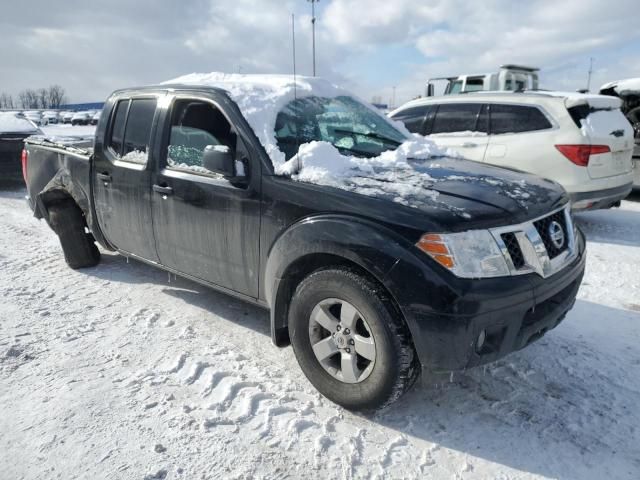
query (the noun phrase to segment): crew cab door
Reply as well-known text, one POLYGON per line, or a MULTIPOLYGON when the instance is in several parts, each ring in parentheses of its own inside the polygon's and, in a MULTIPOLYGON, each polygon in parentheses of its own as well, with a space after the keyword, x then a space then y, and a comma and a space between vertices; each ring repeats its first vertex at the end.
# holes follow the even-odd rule
POLYGON ((488 142, 488 125, 487 106, 480 103, 462 103, 454 102, 440 104, 431 119, 427 121, 425 134, 439 146, 446 148, 451 148, 467 159, 477 161, 483 161, 488 142))
POLYGON ((260 165, 256 155, 252 155, 232 119, 236 113, 229 113, 223 106, 228 100, 222 97, 196 96, 178 94, 171 97, 163 114, 163 125, 159 146, 159 165, 152 182, 152 199, 153 221, 158 255, 162 264, 181 273, 254 298, 258 297, 260 205, 260 165), (236 160, 236 177, 231 179, 207 170, 203 165, 203 152, 208 145, 223 145, 228 147, 236 160))
POLYGON ((158 100, 157 95, 116 98, 104 138, 100 138, 96 144, 92 176, 95 207, 99 225, 104 236, 110 244, 118 249, 151 261, 158 261, 153 235, 150 190, 153 155, 150 147, 153 143, 154 123, 158 100))

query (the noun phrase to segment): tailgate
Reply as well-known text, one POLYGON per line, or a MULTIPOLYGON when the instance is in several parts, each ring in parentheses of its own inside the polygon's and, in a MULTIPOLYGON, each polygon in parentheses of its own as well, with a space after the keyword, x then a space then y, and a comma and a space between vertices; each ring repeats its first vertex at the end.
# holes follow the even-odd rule
POLYGON ((25 137, 23 136, 14 136, 0 135, 0 172, 3 177, 18 177, 22 178, 21 159, 21 153, 24 146, 23 141, 25 137))
POLYGON ((567 98, 566 105, 572 117, 580 123, 581 131, 587 143, 593 145, 604 145, 609 147, 611 152, 591 155, 588 166, 588 173, 591 178, 602 178, 629 173, 632 169, 632 163, 631 159, 634 146, 633 130, 630 124, 620 109, 620 99, 613 97, 586 95, 579 98, 567 98))

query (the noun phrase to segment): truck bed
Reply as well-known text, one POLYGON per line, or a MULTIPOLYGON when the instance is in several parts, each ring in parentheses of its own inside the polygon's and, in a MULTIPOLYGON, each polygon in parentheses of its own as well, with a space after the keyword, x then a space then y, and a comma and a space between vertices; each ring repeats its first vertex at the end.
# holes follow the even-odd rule
POLYGON ((27 169, 27 182, 28 200, 37 218, 47 218, 47 213, 42 201, 45 197, 49 199, 58 196, 62 199, 66 195, 70 194, 86 215, 90 215, 91 209, 90 191, 91 179, 91 164, 90 159, 93 152, 93 140, 72 138, 74 137, 49 139, 42 137, 29 137, 25 142, 25 148, 28 152, 27 169))

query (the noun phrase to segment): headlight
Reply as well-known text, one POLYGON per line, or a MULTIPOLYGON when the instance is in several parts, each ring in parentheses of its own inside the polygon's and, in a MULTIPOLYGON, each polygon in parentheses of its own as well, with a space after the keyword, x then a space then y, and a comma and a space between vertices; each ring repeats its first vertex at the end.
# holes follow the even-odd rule
POLYGON ((424 234, 415 246, 419 248, 440 264, 453 272, 456 276, 466 278, 475 278, 509 276, 510 272, 504 257, 491 233, 486 230, 471 230, 466 232, 447 234, 424 234))

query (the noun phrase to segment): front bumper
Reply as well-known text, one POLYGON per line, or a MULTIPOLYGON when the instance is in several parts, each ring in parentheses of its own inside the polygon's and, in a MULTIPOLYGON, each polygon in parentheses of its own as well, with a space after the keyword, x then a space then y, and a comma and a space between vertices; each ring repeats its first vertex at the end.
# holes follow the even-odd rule
POLYGON ((618 202, 627 197, 633 188, 633 183, 628 183, 621 186, 607 189, 587 192, 580 192, 570 193, 571 205, 572 210, 576 211, 583 210, 592 210, 611 207, 618 202))
POLYGON ((580 232, 576 241, 577 256, 572 262, 550 277, 543 278, 536 274, 487 279, 470 280, 455 278, 439 279, 435 282, 427 282, 424 289, 417 289, 409 283, 410 275, 416 275, 420 278, 433 277, 433 270, 416 271, 416 265, 399 262, 387 276, 391 283, 403 289, 397 290, 396 297, 411 331, 416 349, 425 375, 441 375, 494 361, 514 351, 524 348, 558 325, 573 306, 584 272, 586 256, 584 235, 580 232), (478 349, 478 338, 484 330, 486 338, 482 347, 478 349))

